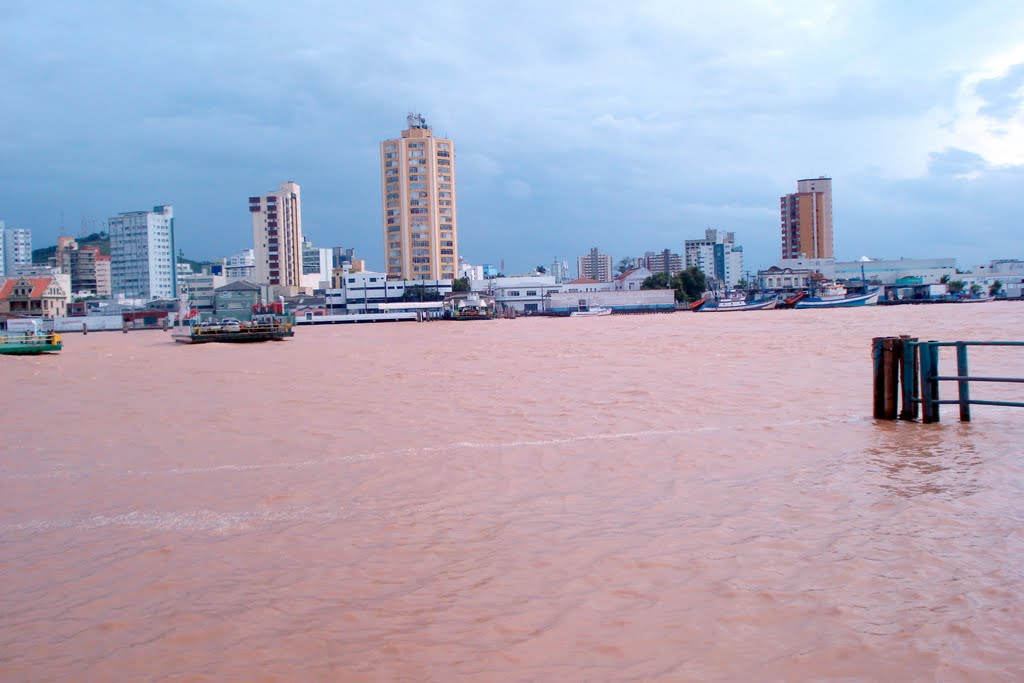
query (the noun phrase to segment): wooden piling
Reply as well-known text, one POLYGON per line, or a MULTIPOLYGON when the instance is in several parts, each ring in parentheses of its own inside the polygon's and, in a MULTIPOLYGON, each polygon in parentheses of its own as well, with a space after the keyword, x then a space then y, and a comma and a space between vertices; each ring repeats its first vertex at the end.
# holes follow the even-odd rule
POLYGON ((902 339, 894 337, 879 338, 872 339, 872 352, 874 376, 874 418, 879 419, 895 420, 898 415, 898 408, 900 369, 900 361, 902 353, 902 339))

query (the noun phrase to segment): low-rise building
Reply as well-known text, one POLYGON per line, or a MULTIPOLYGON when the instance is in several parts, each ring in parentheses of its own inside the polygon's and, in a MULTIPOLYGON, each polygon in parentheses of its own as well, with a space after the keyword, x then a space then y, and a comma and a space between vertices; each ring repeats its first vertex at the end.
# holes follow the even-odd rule
POLYGON ((0 290, 0 313, 14 315, 52 318, 65 316, 67 311, 68 295, 56 277, 48 277, 34 278, 20 277, 6 279, 0 290))
POLYGON ((228 280, 227 276, 198 273, 179 275, 178 279, 181 299, 188 309, 193 309, 202 314, 213 314, 215 306, 215 295, 217 289, 226 285, 228 280))
POLYGON ((631 269, 615 277, 613 282, 615 290, 635 291, 640 290, 643 282, 654 273, 646 267, 640 267, 631 269))
POLYGON ((809 289, 812 282, 812 276, 816 272, 808 268, 781 268, 777 266, 772 266, 768 269, 757 271, 757 285, 760 290, 768 292, 786 292, 809 289))
POLYGON ((355 313, 373 313, 381 311, 381 304, 390 304, 404 301, 417 302, 443 301, 444 297, 452 292, 452 280, 390 280, 385 273, 369 271, 352 272, 347 266, 333 280, 338 286, 324 290, 325 304, 328 315, 345 315, 355 313))
POLYGON ((575 311, 596 307, 611 308, 613 313, 641 313, 672 312, 676 311, 675 291, 671 289, 652 289, 650 290, 628 290, 585 292, 573 292, 565 291, 551 294, 547 301, 547 312, 556 315, 568 315, 575 311))
POLYGON ((234 318, 241 320, 251 320, 254 306, 266 302, 266 287, 248 280, 239 280, 216 288, 214 294, 213 316, 215 319, 234 318))

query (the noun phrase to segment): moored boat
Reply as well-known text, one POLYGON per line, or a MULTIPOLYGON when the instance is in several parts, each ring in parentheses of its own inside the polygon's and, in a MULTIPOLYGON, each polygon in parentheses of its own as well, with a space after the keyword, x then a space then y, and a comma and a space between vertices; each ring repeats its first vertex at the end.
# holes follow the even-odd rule
POLYGON ((459 299, 454 302, 452 312, 452 318, 456 320, 483 320, 494 319, 496 316, 496 309, 494 297, 478 295, 474 293, 464 298, 459 299))
POLYGON ((797 301, 794 305, 796 309, 854 307, 876 305, 881 292, 880 287, 862 294, 850 295, 844 286, 837 284, 828 284, 823 287, 819 296, 805 297, 797 301))
POLYGON ((953 299, 952 303, 985 303, 993 301, 997 298, 993 295, 988 296, 973 298, 969 297, 963 298, 953 299))
POLYGON ((717 301, 705 302, 701 307, 691 309, 697 312, 718 312, 741 311, 770 310, 775 308, 778 303, 778 298, 774 296, 766 299, 747 301, 745 296, 740 293, 732 293, 717 301))
POLYGON ((611 308, 596 306, 581 306, 579 310, 570 312, 570 317, 589 317, 610 315, 613 312, 611 308))
POLYGON ((25 332, 13 332, 0 334, 0 355, 35 355, 58 352, 62 350, 62 340, 61 335, 53 332, 36 333, 31 331, 25 332))

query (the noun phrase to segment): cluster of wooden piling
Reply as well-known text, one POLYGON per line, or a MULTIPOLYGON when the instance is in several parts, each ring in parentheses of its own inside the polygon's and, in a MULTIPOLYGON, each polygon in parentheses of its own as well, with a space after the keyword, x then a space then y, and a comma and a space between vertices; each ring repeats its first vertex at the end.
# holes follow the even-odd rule
POLYGON ((903 335, 898 337, 877 337, 872 340, 872 352, 874 376, 874 418, 893 420, 900 419, 912 420, 918 417, 917 358, 913 345, 918 339, 903 335), (902 396, 902 410, 899 409, 902 396))

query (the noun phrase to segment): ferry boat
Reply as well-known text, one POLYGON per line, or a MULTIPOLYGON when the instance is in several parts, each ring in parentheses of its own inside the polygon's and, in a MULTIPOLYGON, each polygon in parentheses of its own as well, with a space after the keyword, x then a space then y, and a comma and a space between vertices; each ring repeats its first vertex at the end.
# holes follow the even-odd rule
POLYGON ((0 355, 35 355, 59 352, 62 348, 62 336, 52 331, 43 331, 39 319, 18 319, 7 321, 8 332, 0 333, 0 355))
POLYGON ((294 336, 293 319, 289 316, 257 315, 250 321, 242 321, 235 319, 225 319, 218 323, 210 321, 178 328, 172 334, 172 339, 177 343, 195 344, 219 342, 224 343, 247 343, 269 341, 281 341, 294 336))
POLYGON ((54 353, 62 350, 62 340, 61 335, 53 332, 44 332, 38 333, 30 331, 24 332, 12 332, 0 334, 0 355, 37 355, 45 353, 54 353))
POLYGON ((877 305, 882 288, 877 288, 862 294, 852 295, 848 294, 846 289, 843 285, 836 283, 829 283, 822 286, 820 293, 816 296, 802 298, 793 305, 796 309, 853 307, 877 305))
POLYGON ((778 298, 773 296, 767 299, 751 301, 748 302, 744 294, 737 292, 727 294, 724 298, 714 301, 701 300, 706 302, 698 307, 690 309, 696 312, 716 312, 739 311, 772 310, 778 305, 778 298))
POLYGON ((472 294, 466 297, 456 300, 452 309, 452 318, 456 320, 481 320, 492 319, 496 317, 496 309, 493 297, 472 294))

